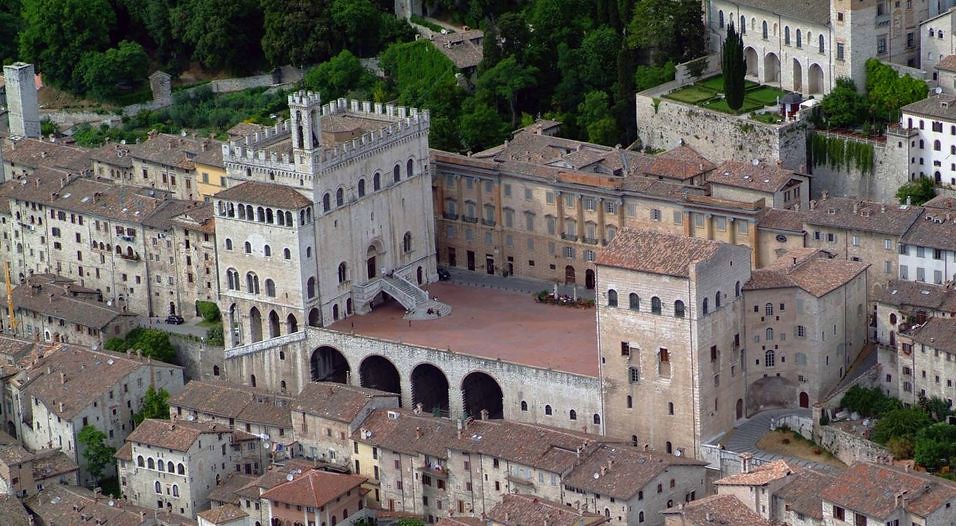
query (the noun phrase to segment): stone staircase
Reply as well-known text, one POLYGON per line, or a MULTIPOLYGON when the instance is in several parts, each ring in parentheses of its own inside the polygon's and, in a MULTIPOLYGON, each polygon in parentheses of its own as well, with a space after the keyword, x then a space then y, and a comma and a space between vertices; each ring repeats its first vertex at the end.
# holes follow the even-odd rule
POLYGON ((401 304, 408 312, 406 319, 434 319, 451 313, 451 307, 431 299, 427 292, 411 281, 397 274, 387 276, 377 278, 363 285, 354 287, 355 297, 359 305, 365 305, 381 292, 387 294, 401 304))

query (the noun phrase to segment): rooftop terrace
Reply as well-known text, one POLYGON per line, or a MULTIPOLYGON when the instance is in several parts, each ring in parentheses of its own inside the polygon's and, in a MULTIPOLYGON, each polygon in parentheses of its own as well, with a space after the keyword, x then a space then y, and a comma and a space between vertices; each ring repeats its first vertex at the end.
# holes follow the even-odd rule
POLYGON ((384 305, 363 316, 355 316, 333 324, 330 329, 343 332, 426 347, 450 350, 454 352, 597 377, 599 359, 594 310, 537 303, 530 294, 473 287, 441 282, 424 287, 431 296, 452 307, 452 314, 435 320, 411 321, 404 319, 405 309, 396 302, 384 305))

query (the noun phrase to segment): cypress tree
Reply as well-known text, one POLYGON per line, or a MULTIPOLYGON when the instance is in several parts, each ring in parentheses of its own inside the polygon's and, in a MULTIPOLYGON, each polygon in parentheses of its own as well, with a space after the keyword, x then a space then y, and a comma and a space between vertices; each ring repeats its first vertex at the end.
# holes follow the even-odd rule
POLYGON ((727 29, 727 37, 724 43, 722 59, 722 69, 725 99, 729 107, 733 110, 737 110, 743 106, 746 68, 743 50, 742 36, 736 32, 731 22, 727 29))

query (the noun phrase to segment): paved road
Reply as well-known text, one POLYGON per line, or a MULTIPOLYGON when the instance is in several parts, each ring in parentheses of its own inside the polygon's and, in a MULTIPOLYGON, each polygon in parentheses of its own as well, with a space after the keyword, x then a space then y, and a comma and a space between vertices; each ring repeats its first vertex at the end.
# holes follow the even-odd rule
POLYGON ((763 411, 755 415, 739 425, 729 437, 721 442, 725 449, 738 453, 749 452, 757 459, 768 461, 783 459, 790 463, 823 471, 831 472, 840 470, 832 466, 790 456, 773 454, 762 450, 757 447, 757 443, 770 429, 771 420, 788 415, 796 415, 806 417, 811 417, 811 410, 806 408, 788 408, 763 411))
MULTIPOLYGON (((553 291, 555 283, 550 281, 513 277, 504 277, 454 268, 447 268, 451 276, 451 282, 462 285, 497 289, 532 294, 544 290, 553 291)), ((560 294, 574 295, 576 290, 577 298, 594 299, 596 291, 587 289, 582 285, 559 285, 558 290, 560 294)))
POLYGON ((165 324, 165 318, 155 317, 148 319, 149 327, 159 329, 171 333, 197 337, 205 337, 207 333, 207 328, 197 325, 201 320, 201 318, 196 318, 193 323, 187 322, 181 325, 165 324))

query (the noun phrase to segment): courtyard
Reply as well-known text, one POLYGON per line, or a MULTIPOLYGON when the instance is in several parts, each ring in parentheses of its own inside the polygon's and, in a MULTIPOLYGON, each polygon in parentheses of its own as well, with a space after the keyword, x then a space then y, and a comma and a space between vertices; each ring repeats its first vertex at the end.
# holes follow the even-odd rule
POLYGON ((663 96, 669 99, 702 107, 707 109, 735 115, 740 115, 756 111, 769 106, 777 105, 778 98, 782 98, 787 92, 775 87, 760 84, 747 80, 745 84, 745 95, 742 107, 737 110, 733 110, 727 105, 723 92, 723 75, 717 75, 684 87, 663 96))

